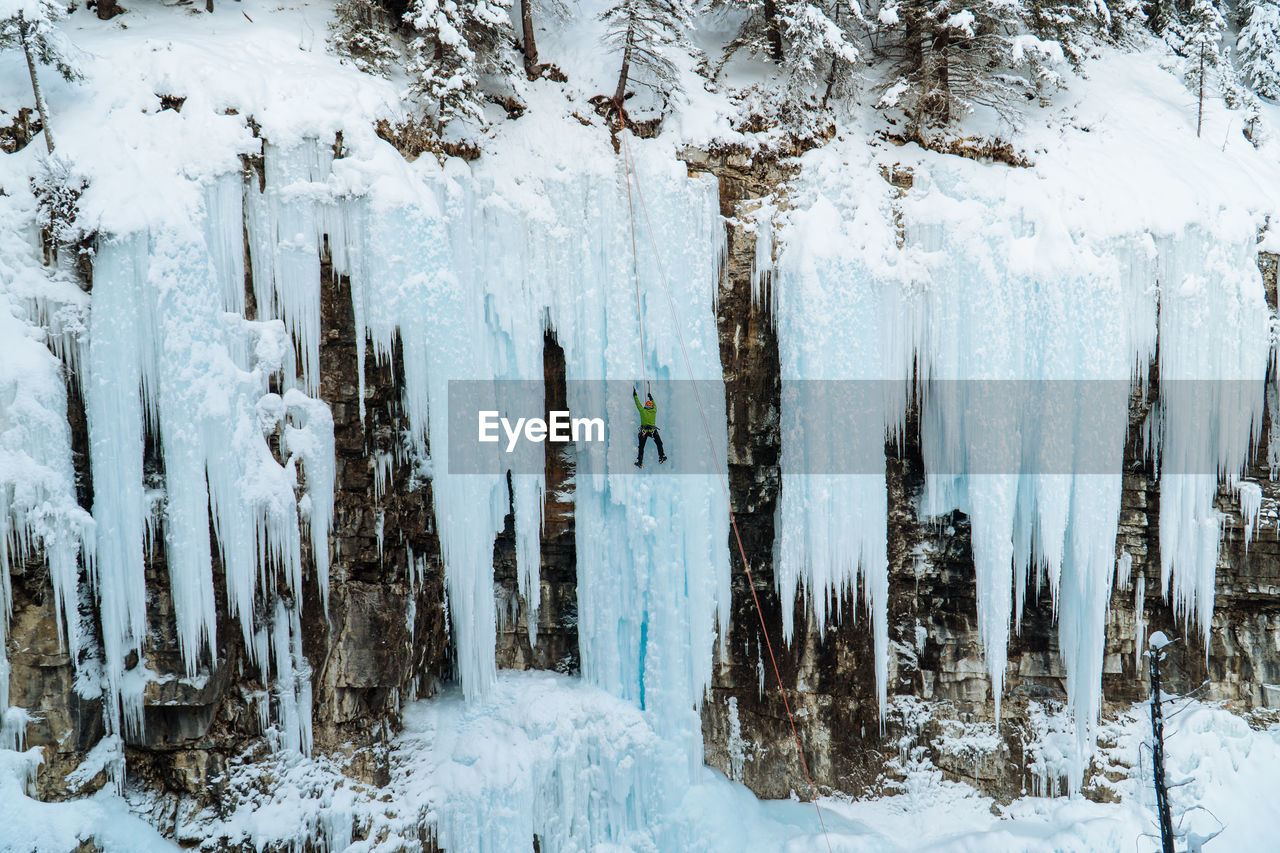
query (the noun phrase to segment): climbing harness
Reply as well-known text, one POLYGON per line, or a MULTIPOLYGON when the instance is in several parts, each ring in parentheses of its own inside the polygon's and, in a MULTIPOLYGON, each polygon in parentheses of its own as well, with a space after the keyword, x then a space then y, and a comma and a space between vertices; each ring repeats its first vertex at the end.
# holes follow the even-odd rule
MULTIPOLYGON (((729 518, 771 664, 793 736, 799 758, 829 853, 832 849, 822 810, 818 802, 816 787, 812 780, 770 638, 734 511, 727 477, 715 452, 715 445, 697 382, 694 376, 669 283, 658 247, 629 144, 625 114, 621 102, 615 102, 620 122, 621 149, 627 173, 628 204, 631 215, 631 230, 638 314, 640 309, 638 265, 635 247, 635 217, 631 197, 631 180, 635 180, 636 192, 651 246, 658 268, 684 362, 699 410, 710 456, 728 507, 729 518)), ((641 323, 641 341, 643 349, 643 327, 641 323)))

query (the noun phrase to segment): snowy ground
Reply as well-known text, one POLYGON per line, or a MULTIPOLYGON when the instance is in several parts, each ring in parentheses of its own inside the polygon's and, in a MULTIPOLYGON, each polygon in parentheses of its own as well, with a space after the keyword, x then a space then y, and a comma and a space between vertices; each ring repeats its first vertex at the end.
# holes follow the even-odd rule
MULTIPOLYGON (((327 759, 286 758, 233 770, 227 794, 228 815, 186 814, 176 829, 178 838, 263 845, 315 838, 334 850, 367 851, 398 849, 396 839, 414 839, 423 818, 444 822, 461 842, 460 850, 499 851, 522 849, 535 832, 544 839, 544 849, 611 851, 744 851, 804 853, 825 848, 816 811, 808 802, 758 801, 748 790, 709 768, 700 768, 688 789, 670 791, 662 822, 631 828, 605 843, 603 834, 625 828, 646 774, 685 758, 655 733, 642 711, 578 681, 546 673, 507 673, 489 701, 469 707, 456 693, 406 708, 406 726, 391 751, 392 782, 378 791, 347 781, 327 759), (592 844, 559 846, 569 829, 559 823, 566 815, 583 813, 576 799, 587 800, 601 838, 592 844), (512 834, 493 834, 496 824, 512 834)), ((831 850, 864 853, 896 851, 1151 851, 1154 809, 1143 754, 1150 727, 1143 705, 1103 727, 1100 761, 1111 773, 1119 803, 1027 796, 1002 807, 963 784, 944 780, 941 772, 925 761, 906 762, 898 794, 868 801, 826 798, 820 802, 831 850)), ((1269 851, 1280 825, 1271 797, 1280 782, 1280 725, 1256 728, 1229 711, 1193 702, 1173 715, 1167 731, 1167 770, 1173 789, 1173 815, 1181 827, 1204 836, 1225 827, 1208 850, 1269 851)), ((0 810, 7 828, 0 849, 36 853, 67 850, 90 833, 106 851, 178 849, 135 815, 157 807, 145 793, 126 791, 126 799, 105 791, 81 801, 51 805, 26 798, 12 773, 15 753, 8 754, 0 779, 0 810)))

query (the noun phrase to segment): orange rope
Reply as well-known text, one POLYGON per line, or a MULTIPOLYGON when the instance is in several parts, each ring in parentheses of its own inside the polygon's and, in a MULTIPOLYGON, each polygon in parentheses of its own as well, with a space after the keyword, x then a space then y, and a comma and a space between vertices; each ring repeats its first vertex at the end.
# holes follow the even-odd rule
MULTIPOLYGON (((816 787, 812 780, 771 641, 745 551, 733 507, 727 476, 720 466, 705 409, 692 369, 664 266, 657 247, 637 171, 631 156, 627 135, 621 133, 624 158, 629 174, 635 178, 636 189, 653 253, 659 269, 673 323, 676 329, 685 365, 695 396, 717 477, 728 504, 729 517, 764 639, 807 783, 829 853, 832 849, 821 807, 818 802, 816 787)), ((617 105, 623 132, 627 130, 621 103, 617 105)), ((634 246, 634 213, 632 219, 632 233, 634 246)), ((630 177, 628 183, 629 208, 630 204, 630 177)))
MULTIPOLYGON (((633 260, 633 274, 639 330, 640 358, 642 373, 642 386, 648 395, 650 389, 647 377, 645 340, 638 268, 638 255, 635 231, 635 213, 632 200, 631 185, 631 174, 629 170, 626 181, 633 260)), ((620 104, 618 104, 619 115, 622 122, 622 129, 625 130, 625 117, 620 104)), ((639 188, 637 179, 637 194, 639 188)), ((628 159, 623 162, 630 163, 628 159)))

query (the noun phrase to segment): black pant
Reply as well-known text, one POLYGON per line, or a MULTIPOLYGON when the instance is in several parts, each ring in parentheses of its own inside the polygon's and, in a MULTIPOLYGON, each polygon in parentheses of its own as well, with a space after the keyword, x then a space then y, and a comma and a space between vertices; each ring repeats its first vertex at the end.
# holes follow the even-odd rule
POLYGON ((646 442, 648 438, 652 437, 659 453, 660 460, 665 459, 665 454, 662 441, 659 433, 657 427, 641 427, 638 434, 638 451, 637 464, 643 464, 645 448, 646 442))

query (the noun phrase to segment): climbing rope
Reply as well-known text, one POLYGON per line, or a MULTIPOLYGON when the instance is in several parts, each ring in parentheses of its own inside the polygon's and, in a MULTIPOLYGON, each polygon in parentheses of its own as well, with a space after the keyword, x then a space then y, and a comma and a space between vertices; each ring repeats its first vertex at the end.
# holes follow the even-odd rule
MULTIPOLYGON (((832 849, 822 810, 818 802, 816 787, 811 776, 772 645, 734 511, 727 475, 720 465, 705 408, 691 365, 665 268, 654 237, 654 232, 630 149, 623 105, 617 103, 621 126, 621 147, 628 176, 628 204, 631 211, 631 193, 630 182, 633 177, 636 184, 636 195, 639 201, 651 247, 656 261, 684 362, 699 410, 710 456, 728 507, 729 518, 740 557, 757 614, 761 630, 804 774, 829 853, 832 849)), ((635 219, 632 211, 632 237, 634 258, 635 219)), ((638 301, 638 273, 636 280, 638 301)))
MULTIPOLYGON (((645 338, 638 266, 638 254, 636 241, 635 224, 636 218, 632 200, 631 179, 632 172, 629 165, 629 158, 624 158, 624 164, 628 164, 626 180, 631 241, 633 260, 633 277, 635 290, 636 306, 639 329, 640 363, 642 374, 642 386, 647 396, 651 391, 647 378, 645 338)), ((625 118, 620 104, 618 104, 619 115, 622 122, 622 130, 626 131, 625 118)), ((639 189, 637 180, 637 194, 639 189)))

